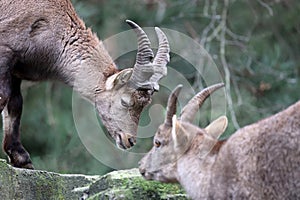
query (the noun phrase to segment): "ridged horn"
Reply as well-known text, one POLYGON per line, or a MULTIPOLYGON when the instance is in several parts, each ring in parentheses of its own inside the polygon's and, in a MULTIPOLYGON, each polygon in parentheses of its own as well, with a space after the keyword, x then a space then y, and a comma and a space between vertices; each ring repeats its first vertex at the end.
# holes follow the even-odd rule
POLYGON ((170 60, 169 54, 170 50, 169 44, 168 40, 166 36, 159 27, 155 27, 155 29, 158 39, 159 44, 158 51, 154 59, 153 63, 158 65, 162 65, 165 66, 170 60))
POLYGON ((169 61, 170 61, 170 57, 169 52, 170 54, 170 49, 168 40, 166 36, 160 28, 156 27, 155 28, 155 29, 158 39, 159 44, 157 53, 153 61, 153 66, 155 67, 159 67, 159 69, 156 69, 156 73, 154 73, 150 80, 153 84, 154 86, 154 90, 158 91, 159 90, 159 86, 158 81, 163 77, 167 75, 167 68, 166 66, 169 61))
POLYGON ((180 84, 172 91, 168 99, 167 107, 167 111, 165 120, 165 124, 168 126, 172 126, 172 118, 175 113, 176 115, 177 100, 180 92, 182 88, 182 85, 180 84))
POLYGON ((138 43, 138 47, 135 65, 134 66, 132 74, 129 80, 129 85, 134 88, 137 89, 142 89, 151 90, 154 88, 153 87, 149 79, 150 79, 153 70, 149 65, 154 56, 152 51, 150 47, 150 41, 148 37, 141 27, 137 25, 137 24, 130 20, 126 20, 126 21, 136 33, 137 35, 138 43))
POLYGON ((224 83, 217 83, 219 84, 215 84, 204 89, 194 96, 182 110, 180 114, 180 120, 183 121, 189 122, 193 122, 194 119, 197 112, 207 98, 215 91, 224 86, 224 83))
POLYGON ((136 33, 138 38, 138 48, 136 60, 136 63, 140 65, 144 65, 150 63, 150 62, 154 56, 152 50, 150 46, 151 44, 149 39, 145 32, 143 31, 141 27, 132 21, 130 20, 126 20, 126 21, 136 33))
POLYGON ((167 75, 167 68, 166 66, 170 59, 169 54, 170 50, 168 41, 166 36, 159 28, 155 28, 159 43, 159 46, 157 54, 153 60, 153 53, 150 47, 150 40, 142 29, 135 23, 129 20, 125 21, 133 28, 136 33, 138 37, 138 50, 136 60, 132 74, 129 80, 130 87, 141 90, 146 90, 159 91, 159 86, 158 81, 163 77, 167 75))

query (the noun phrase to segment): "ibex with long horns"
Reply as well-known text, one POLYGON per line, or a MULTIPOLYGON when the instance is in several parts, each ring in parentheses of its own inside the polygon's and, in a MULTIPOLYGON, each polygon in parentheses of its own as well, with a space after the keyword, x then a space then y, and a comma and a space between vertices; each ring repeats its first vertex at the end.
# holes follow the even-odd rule
POLYGON ((33 168, 29 155, 21 143, 19 128, 22 109, 22 98, 20 88, 22 80, 40 81, 49 79, 62 81, 72 87, 85 98, 94 103, 103 123, 120 148, 126 149, 132 147, 136 142, 136 137, 139 118, 143 109, 151 100, 153 92, 158 90, 158 82, 167 72, 166 64, 169 60, 169 46, 166 36, 159 28, 155 28, 159 42, 159 48, 155 58, 150 47, 150 42, 144 31, 134 22, 127 20, 128 24, 134 29, 138 37, 138 50, 134 68, 119 71, 100 40, 90 30, 86 28, 84 23, 77 15, 69 0, 21 0, 17 1, 3 0, 0 3, 0 111, 3 117, 3 125, 4 131, 3 148, 9 158, 12 165, 16 167, 27 168, 33 168))
POLYGON ((164 124, 160 126, 154 138, 154 146, 151 150, 140 162, 140 172, 147 179, 152 179, 164 182, 179 182, 185 189, 192 199, 198 200, 203 199, 253 199, 257 200, 266 199, 300 199, 300 101, 279 113, 256 123, 245 127, 239 130, 235 133, 226 141, 219 141, 218 138, 224 131, 227 126, 227 118, 223 116, 217 119, 204 129, 198 127, 191 124, 195 114, 205 98, 221 85, 214 85, 204 90, 194 97, 184 108, 178 120, 176 117, 176 101, 181 87, 177 87, 169 97, 167 115, 166 119, 164 124))

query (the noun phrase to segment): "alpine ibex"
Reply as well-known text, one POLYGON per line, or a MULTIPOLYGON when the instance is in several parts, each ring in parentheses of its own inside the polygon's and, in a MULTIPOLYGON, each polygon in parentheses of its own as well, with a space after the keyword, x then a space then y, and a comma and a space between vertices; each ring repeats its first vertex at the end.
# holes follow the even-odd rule
POLYGON ((191 123, 198 108, 202 104, 204 100, 219 85, 215 85, 201 92, 192 99, 184 108, 178 120, 176 116, 176 99, 181 87, 177 87, 169 97, 166 121, 159 127, 154 139, 154 146, 151 150, 140 162, 140 172, 147 179, 152 179, 164 182, 179 182, 193 199, 274 199, 300 199, 300 101, 281 112, 277 114, 258 122, 240 129, 225 141, 219 141, 218 138, 223 133, 227 126, 227 118, 223 116, 217 119, 204 129, 195 126, 191 123))
POLYGON ((134 68, 119 71, 100 40, 92 32, 77 15, 70 1, 66 0, 1 0, 0 5, 0 111, 3 117, 4 138, 2 146, 14 167, 33 168, 29 155, 21 143, 19 129, 22 106, 22 100, 20 85, 22 80, 40 81, 45 80, 59 80, 72 87, 85 98, 95 104, 96 109, 103 123, 120 148, 126 149, 132 147, 136 142, 137 127, 140 115, 143 109, 151 100, 153 92, 159 89, 158 82, 167 72, 166 64, 169 60, 169 45, 166 36, 160 29, 156 28, 159 44, 158 52, 155 58, 150 47, 150 42, 144 31, 134 22, 127 20, 128 24, 134 29, 138 37, 138 51, 134 68))

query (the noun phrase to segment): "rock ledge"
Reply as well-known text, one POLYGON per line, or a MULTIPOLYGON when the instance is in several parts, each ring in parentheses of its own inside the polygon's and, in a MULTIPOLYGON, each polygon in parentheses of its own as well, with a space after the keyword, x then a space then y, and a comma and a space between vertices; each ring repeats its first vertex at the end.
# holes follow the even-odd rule
POLYGON ((31 170, 14 168, 7 164, 5 160, 0 160, 0 199, 7 200, 36 200, 70 200, 78 199, 85 200, 109 200, 122 199, 126 200, 137 199, 174 200, 183 200, 187 199, 186 195, 179 185, 175 184, 163 184, 153 181, 145 181, 140 175, 137 169, 115 171, 102 176, 95 175, 95 176, 80 175, 74 174, 61 174, 37 170, 31 170))

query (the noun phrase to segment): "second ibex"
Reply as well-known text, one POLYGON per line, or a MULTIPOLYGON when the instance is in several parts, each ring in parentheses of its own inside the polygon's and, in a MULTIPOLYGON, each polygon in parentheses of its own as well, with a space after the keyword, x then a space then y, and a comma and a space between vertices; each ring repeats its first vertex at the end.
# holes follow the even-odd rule
POLYGON ((219 136, 223 133, 227 126, 227 118, 223 116, 217 119, 204 129, 197 127, 191 123, 199 107, 210 93, 222 85, 218 84, 210 87, 204 90, 194 97, 183 109, 178 120, 176 116, 176 102, 180 87, 177 87, 170 96, 168 106, 166 119, 164 124, 160 126, 154 138, 154 146, 150 152, 144 157, 140 163, 140 172, 147 179, 151 179, 166 182, 179 182, 185 189, 192 199, 198 200, 203 199, 216 199, 220 200, 231 199, 251 199, 255 200, 268 199, 300 199, 300 101, 279 113, 256 123, 245 127, 239 130, 235 133, 226 141, 219 141, 219 136))

